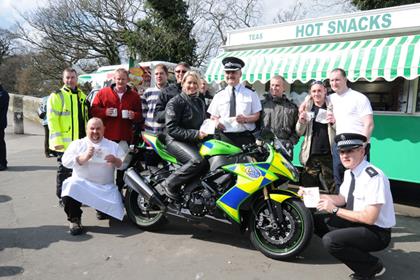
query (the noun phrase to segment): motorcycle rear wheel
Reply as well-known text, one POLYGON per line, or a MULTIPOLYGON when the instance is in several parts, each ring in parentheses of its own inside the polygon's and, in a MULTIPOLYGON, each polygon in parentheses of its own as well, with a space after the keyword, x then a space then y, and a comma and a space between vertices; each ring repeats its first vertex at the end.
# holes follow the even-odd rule
POLYGON ((310 211, 304 206, 303 202, 294 199, 290 199, 283 202, 282 205, 284 220, 278 229, 273 228, 271 219, 267 204, 264 200, 259 201, 252 212, 249 226, 251 243, 261 252, 267 257, 278 260, 289 260, 297 255, 308 245, 313 233, 313 220, 310 211))
POLYGON ((165 223, 166 219, 163 212, 158 206, 152 205, 140 194, 128 187, 125 196, 125 206, 129 219, 136 225, 141 229, 150 230, 155 230, 161 227, 165 223))

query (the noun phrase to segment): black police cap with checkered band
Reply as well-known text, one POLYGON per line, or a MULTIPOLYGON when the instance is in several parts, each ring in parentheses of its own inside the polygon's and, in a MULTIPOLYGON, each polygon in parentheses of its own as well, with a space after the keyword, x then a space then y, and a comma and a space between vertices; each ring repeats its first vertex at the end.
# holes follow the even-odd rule
POLYGON ((227 57, 222 60, 222 64, 224 65, 224 71, 237 71, 244 67, 245 65, 245 63, 240 59, 236 57, 227 57))
POLYGON ((343 133, 341 134, 340 134, 335 137, 335 141, 339 150, 349 150, 362 146, 367 140, 367 138, 363 135, 355 133, 343 133))

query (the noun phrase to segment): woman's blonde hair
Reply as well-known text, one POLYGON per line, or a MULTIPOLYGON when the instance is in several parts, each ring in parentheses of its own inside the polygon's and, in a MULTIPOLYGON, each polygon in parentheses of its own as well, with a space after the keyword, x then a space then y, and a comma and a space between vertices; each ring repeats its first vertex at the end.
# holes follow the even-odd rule
POLYGON ((187 71, 183 77, 181 84, 183 86, 187 78, 187 77, 191 76, 194 79, 198 86, 198 90, 196 91, 199 91, 199 89, 201 86, 201 77, 199 73, 195 71, 187 71))

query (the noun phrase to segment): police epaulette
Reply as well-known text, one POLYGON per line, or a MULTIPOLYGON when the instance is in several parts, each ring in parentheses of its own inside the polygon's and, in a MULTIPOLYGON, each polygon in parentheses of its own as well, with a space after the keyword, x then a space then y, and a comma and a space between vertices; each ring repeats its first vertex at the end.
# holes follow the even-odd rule
POLYGON ((372 167, 367 167, 365 170, 368 174, 370 177, 374 177, 374 176, 378 175, 378 172, 372 167))

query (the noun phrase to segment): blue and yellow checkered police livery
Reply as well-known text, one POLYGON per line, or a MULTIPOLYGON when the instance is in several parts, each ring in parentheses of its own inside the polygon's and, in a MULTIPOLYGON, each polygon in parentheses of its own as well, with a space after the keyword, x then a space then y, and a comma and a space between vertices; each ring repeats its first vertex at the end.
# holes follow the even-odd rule
POLYGON ((225 170, 238 175, 236 184, 231 188, 221 197, 217 201, 217 205, 222 209, 234 220, 239 223, 240 219, 239 210, 242 203, 253 194, 265 186, 280 178, 276 174, 284 176, 293 180, 297 179, 297 173, 292 174, 286 166, 290 163, 284 159, 282 155, 276 152, 270 146, 270 155, 266 162, 262 162, 238 164, 233 164, 222 167, 225 170))

